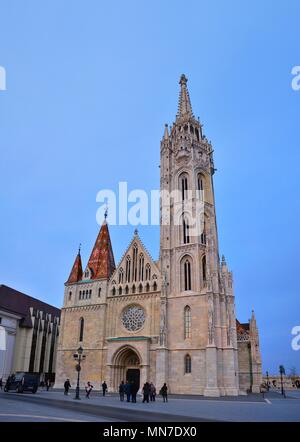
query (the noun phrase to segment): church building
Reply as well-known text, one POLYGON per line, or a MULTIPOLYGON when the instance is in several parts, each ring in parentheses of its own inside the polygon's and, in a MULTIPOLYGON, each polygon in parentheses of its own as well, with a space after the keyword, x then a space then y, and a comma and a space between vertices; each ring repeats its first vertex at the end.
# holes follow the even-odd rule
POLYGON ((116 267, 108 225, 105 218, 87 264, 83 269, 79 251, 65 286, 56 367, 56 387, 62 387, 66 378, 70 378, 73 387, 76 383, 77 374, 73 355, 82 346, 86 358, 82 361, 81 382, 91 381, 97 388, 105 380, 110 391, 117 391, 121 381, 131 380, 141 387, 146 381, 153 382, 159 390, 165 381, 170 393, 212 396, 234 396, 248 392, 258 392, 262 379, 261 361, 258 330, 254 314, 248 323, 240 323, 236 317, 232 274, 228 269, 224 256, 220 260, 213 184, 214 166, 212 145, 203 134, 200 122, 194 116, 187 86, 187 79, 183 74, 180 79, 179 107, 175 122, 170 128, 166 124, 160 147, 160 189, 163 194, 180 196, 161 198, 160 252, 158 261, 152 260, 136 229, 128 248, 116 267))

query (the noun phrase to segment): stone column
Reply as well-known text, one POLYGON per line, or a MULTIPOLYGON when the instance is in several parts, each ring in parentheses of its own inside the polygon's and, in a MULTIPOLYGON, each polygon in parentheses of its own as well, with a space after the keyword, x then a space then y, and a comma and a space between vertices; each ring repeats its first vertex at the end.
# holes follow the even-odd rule
POLYGON ((215 345, 208 345, 206 348, 206 387, 204 390, 204 396, 216 397, 220 397, 220 391, 218 387, 217 366, 217 350, 215 345))
POLYGON ((164 383, 168 383, 168 350, 165 348, 160 348, 156 350, 156 387, 158 390, 162 387, 164 383))

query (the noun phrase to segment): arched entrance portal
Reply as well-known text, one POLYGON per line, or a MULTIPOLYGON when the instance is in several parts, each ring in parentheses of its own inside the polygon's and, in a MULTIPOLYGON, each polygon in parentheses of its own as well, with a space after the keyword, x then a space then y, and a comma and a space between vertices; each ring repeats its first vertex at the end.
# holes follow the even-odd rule
POLYGON ((113 389, 117 392, 122 379, 125 383, 127 380, 136 384, 139 389, 140 385, 140 369, 141 363, 140 358, 136 351, 132 348, 127 346, 120 349, 116 354, 113 360, 112 371, 112 379, 113 389))

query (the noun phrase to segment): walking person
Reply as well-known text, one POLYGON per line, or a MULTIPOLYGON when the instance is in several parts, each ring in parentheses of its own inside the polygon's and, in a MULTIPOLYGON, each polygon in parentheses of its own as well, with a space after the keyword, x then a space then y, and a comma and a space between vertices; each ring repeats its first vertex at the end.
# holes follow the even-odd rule
POLYGON ((164 385, 162 387, 160 391, 161 391, 161 394, 163 398, 163 402, 168 402, 168 388, 165 382, 164 385))
POLYGON ((3 380, 1 376, 0 381, 0 388, 2 391, 3 385, 3 380))
POLYGON ((145 403, 145 402, 149 403, 150 388, 150 384, 147 382, 146 382, 143 387, 143 403, 145 403))
POLYGON ((125 385, 125 393, 127 397, 127 402, 130 402, 131 395, 131 391, 132 387, 131 383, 127 380, 126 384, 125 385))
POLYGON ((123 380, 119 386, 119 389, 120 401, 124 401, 125 387, 124 381, 123 380))
POLYGON ((105 380, 102 384, 102 388, 103 396, 104 397, 106 393, 108 388, 106 383, 105 380))
POLYGON ((91 384, 88 380, 86 387, 85 385, 86 397, 87 398, 89 398, 91 392, 93 388, 93 384, 92 386, 91 384))
POLYGON ((156 388, 153 383, 150 383, 150 400, 151 402, 155 402, 156 392, 156 388))
POLYGON ((46 390, 49 391, 51 385, 50 380, 51 379, 47 379, 46 384, 46 390))
POLYGON ((132 403, 136 403, 136 398, 139 388, 138 384, 137 384, 133 382, 132 381, 131 390, 132 403))
POLYGON ((66 379, 65 383, 64 384, 64 395, 68 395, 69 394, 69 390, 71 387, 71 385, 69 379, 66 379))

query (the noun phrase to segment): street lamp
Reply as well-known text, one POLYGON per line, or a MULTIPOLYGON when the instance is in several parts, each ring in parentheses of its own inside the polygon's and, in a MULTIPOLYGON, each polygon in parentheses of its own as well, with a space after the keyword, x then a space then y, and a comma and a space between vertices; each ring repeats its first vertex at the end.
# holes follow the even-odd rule
POLYGON ((84 355, 83 354, 83 348, 80 346, 77 351, 73 356, 77 363, 75 369, 76 367, 77 375, 77 379, 76 394, 74 399, 80 400, 79 391, 80 393, 80 378, 81 364, 82 360, 84 360, 86 356, 84 355))
POLYGON ((267 390, 268 392, 270 388, 269 383, 269 373, 270 372, 266 371, 267 383, 267 390))
POLYGON ((281 365, 280 364, 279 369, 281 380, 281 394, 285 397, 286 397, 285 394, 283 384, 283 375, 285 375, 285 369, 283 365, 281 365))

